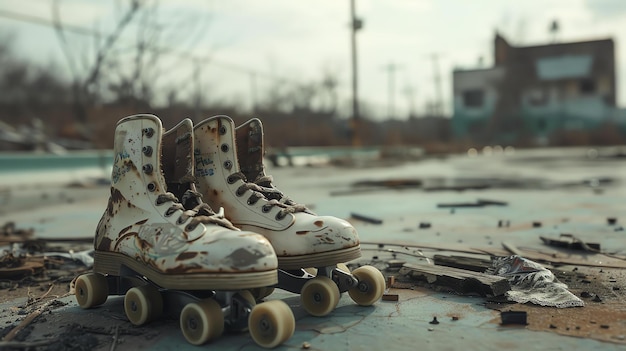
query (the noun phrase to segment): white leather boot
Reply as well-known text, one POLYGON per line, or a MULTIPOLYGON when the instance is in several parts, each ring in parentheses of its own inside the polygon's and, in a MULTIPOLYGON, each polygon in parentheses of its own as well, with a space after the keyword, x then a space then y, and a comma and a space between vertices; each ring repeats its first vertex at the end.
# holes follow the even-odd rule
POLYGON ((361 257, 358 234, 353 226, 345 220, 329 216, 318 216, 304 206, 289 199, 272 184, 272 177, 265 174, 263 164, 264 145, 261 120, 253 119, 237 128, 228 116, 215 116, 201 122, 194 127, 197 188, 212 207, 223 207, 229 220, 237 227, 261 234, 269 240, 278 255, 279 277, 279 288, 301 294, 302 303, 309 313, 319 316, 327 315, 337 304, 340 292, 347 291, 356 302, 363 305, 371 305, 381 297, 384 290, 384 276, 373 267, 361 267, 351 274, 346 271, 345 265, 340 269, 336 269, 337 264, 361 257), (303 267, 317 267, 317 277, 302 271, 303 267))
POLYGON ((277 282, 277 259, 271 244, 261 235, 237 229, 221 213, 217 214, 206 204, 202 203, 194 185, 193 128, 191 120, 186 119, 164 134, 160 119, 152 115, 135 115, 120 120, 116 126, 114 150, 115 158, 112 172, 111 193, 107 207, 97 227, 95 241, 94 273, 79 276, 76 285, 76 297, 80 307, 87 308, 103 304, 108 295, 125 295, 125 311, 132 324, 141 325, 158 317, 164 310, 179 314, 181 328, 188 341, 194 344, 201 344, 222 334, 225 324, 234 329, 247 329, 249 317, 259 325, 250 325, 250 330, 259 345, 272 347, 291 337, 295 325, 289 307, 284 304, 256 305, 250 291, 241 290, 271 285, 277 282), (260 328, 260 318, 266 323, 268 309, 278 315, 274 334, 260 328))

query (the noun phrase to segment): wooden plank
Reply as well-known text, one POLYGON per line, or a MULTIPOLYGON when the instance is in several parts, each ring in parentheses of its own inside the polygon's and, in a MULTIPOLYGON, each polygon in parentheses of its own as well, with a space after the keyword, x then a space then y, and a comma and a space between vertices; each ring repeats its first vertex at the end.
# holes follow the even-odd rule
POLYGON ((579 250, 597 253, 599 253, 601 248, 599 243, 585 242, 574 236, 570 234, 561 234, 560 238, 550 238, 542 236, 539 236, 542 241, 547 245, 557 247, 565 248, 575 250, 579 250))
POLYGON ((467 294, 476 293, 482 296, 499 296, 510 290, 508 279, 501 277, 460 269, 442 266, 430 265, 415 265, 406 263, 400 270, 399 273, 409 277, 432 285, 449 288, 461 294, 467 294))
POLYGON ((477 272, 484 272, 487 268, 491 267, 491 261, 489 260, 465 256, 461 256, 453 255, 449 256, 445 255, 439 255, 435 254, 433 258, 435 265, 444 266, 461 269, 477 272))
POLYGON ((523 253, 513 244, 509 242, 505 241, 504 241, 501 243, 504 248, 512 254, 514 255, 523 256, 523 253))
MULTIPOLYGON (((525 247, 516 247, 521 256, 542 264, 547 263, 554 266, 561 265, 572 265, 587 266, 605 268, 622 268, 626 269, 626 256, 613 255, 597 253, 591 255, 585 252, 579 253, 570 250, 566 251, 557 251, 546 253, 537 248, 525 247)), ((391 240, 371 242, 362 241, 360 245, 376 245, 380 247, 393 246, 405 247, 417 249, 426 249, 474 254, 484 254, 492 256, 507 256, 511 255, 510 251, 494 247, 475 248, 460 244, 453 243, 429 244, 420 244, 408 241, 391 240)))
POLYGON ((380 225, 384 222, 380 219, 368 216, 363 215, 356 213, 352 212, 354 213, 351 213, 351 217, 357 220, 363 221, 368 223, 380 225))

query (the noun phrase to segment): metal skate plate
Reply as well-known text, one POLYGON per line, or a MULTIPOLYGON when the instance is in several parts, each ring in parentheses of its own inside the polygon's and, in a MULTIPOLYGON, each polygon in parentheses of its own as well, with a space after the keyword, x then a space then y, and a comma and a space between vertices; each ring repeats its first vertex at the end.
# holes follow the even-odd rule
POLYGON ((287 271, 283 270, 279 270, 278 277, 279 283, 273 287, 299 294, 305 283, 317 276, 325 276, 330 278, 337 284, 340 293, 355 287, 358 285, 358 280, 349 273, 341 270, 336 267, 334 264, 333 266, 317 267, 317 275, 313 275, 305 271, 304 269, 287 271))

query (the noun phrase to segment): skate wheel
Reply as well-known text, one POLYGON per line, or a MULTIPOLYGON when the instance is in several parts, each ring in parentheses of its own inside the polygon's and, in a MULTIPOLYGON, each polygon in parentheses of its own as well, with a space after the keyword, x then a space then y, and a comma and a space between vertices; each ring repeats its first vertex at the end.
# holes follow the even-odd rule
POLYGON ((250 315, 248 321, 248 325, 251 337, 260 346, 266 348, 272 348, 282 343, 290 338, 293 334, 295 330, 295 319, 293 313, 288 305, 284 302, 280 300, 271 300, 273 301, 264 302, 255 306, 250 315))
POLYGON ((133 287, 127 291, 124 300, 124 308, 127 317, 132 324, 139 326, 151 321, 155 319, 161 315, 163 310, 163 300, 161 294, 155 286, 149 284, 138 287, 133 287))
POLYGON ((80 276, 77 278, 75 288, 75 297, 80 307, 86 309, 103 304, 106 300, 108 296, 108 283, 106 277, 100 274, 94 273, 89 273, 80 276))
POLYGON ((335 282, 330 278, 322 276, 318 276, 305 283, 301 291, 301 295, 300 297, 302 306, 309 314, 320 317, 328 314, 337 306, 340 295, 339 290, 335 282))
POLYGON ((258 288, 250 289, 250 291, 257 301, 259 301, 273 293, 274 289, 273 287, 260 287, 262 288, 258 288))
POLYGON ((180 328, 186 340, 193 345, 201 345, 212 339, 219 337, 224 332, 224 318, 221 307, 218 302, 212 299, 206 299, 199 302, 189 303, 183 309, 180 316, 180 328))
POLYGON ((382 273, 374 267, 370 266, 363 266, 356 269, 352 272, 353 275, 359 282, 357 286, 349 290, 348 292, 353 301, 362 306, 369 306, 381 298, 384 292, 385 286, 385 279, 382 273))

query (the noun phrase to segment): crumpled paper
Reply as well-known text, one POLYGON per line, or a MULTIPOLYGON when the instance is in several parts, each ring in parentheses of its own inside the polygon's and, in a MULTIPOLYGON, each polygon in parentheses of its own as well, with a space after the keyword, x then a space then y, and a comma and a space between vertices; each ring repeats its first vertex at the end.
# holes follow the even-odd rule
POLYGON ((506 293, 506 297, 510 300, 520 303, 525 303, 529 302, 543 306, 550 306, 559 308, 576 307, 580 307, 584 306, 584 302, 569 291, 567 285, 559 282, 552 272, 541 265, 537 263, 517 255, 505 257, 499 257, 492 260, 492 267, 488 268, 485 273, 499 276, 507 278, 511 286, 511 290, 506 293))

